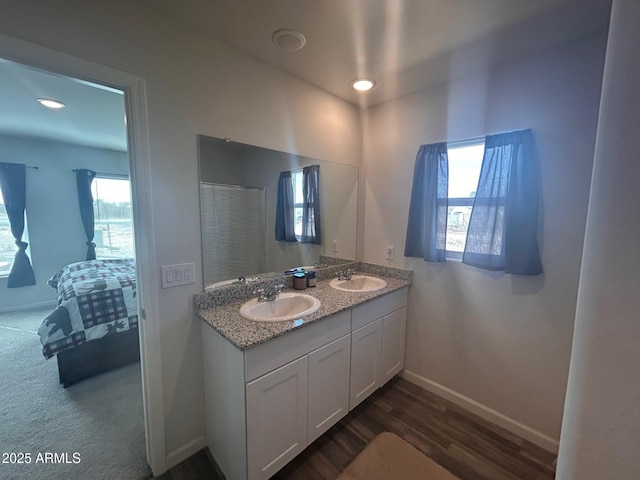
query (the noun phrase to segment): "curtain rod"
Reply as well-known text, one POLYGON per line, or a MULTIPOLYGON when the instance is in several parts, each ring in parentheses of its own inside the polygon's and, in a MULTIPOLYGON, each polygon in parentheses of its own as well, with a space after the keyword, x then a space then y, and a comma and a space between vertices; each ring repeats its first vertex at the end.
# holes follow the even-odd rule
POLYGON ((233 187, 246 189, 250 189, 265 190, 266 187, 262 187, 246 186, 242 185, 228 184, 212 182, 207 182, 201 181, 200 183, 201 185, 216 186, 233 187))
MULTIPOLYGON (((119 178, 129 178, 129 174, 119 174, 109 173, 99 172, 95 172, 96 176, 104 177, 119 178)), ((76 172, 82 169, 74 169, 71 171, 76 172)))
POLYGON ((467 143, 478 143, 482 141, 483 143, 485 140, 487 135, 476 137, 470 138, 451 141, 446 141, 447 144, 456 144, 461 145, 467 143))
POLYGON ((488 133, 484 135, 470 138, 455 140, 448 140, 442 143, 463 145, 466 143, 477 143, 481 141, 485 141, 486 137, 498 134, 504 134, 520 132, 527 130, 531 130, 531 128, 523 128, 525 129, 513 130, 505 132, 492 133, 488 133))

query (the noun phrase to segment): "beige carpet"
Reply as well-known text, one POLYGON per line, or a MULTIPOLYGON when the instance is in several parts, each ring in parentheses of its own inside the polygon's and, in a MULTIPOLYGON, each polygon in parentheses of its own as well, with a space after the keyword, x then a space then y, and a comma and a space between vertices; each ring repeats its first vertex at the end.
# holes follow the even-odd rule
POLYGON ((460 480, 414 447, 393 433, 385 432, 375 437, 373 441, 363 450, 338 478, 340 480, 460 480))
POLYGON ((52 309, 35 310, 0 314, 0 452, 31 453, 31 463, 16 464, 0 463, 0 480, 136 480, 150 478, 152 473, 146 461, 140 364, 134 364, 85 380, 65 389, 59 384, 56 359, 45 360, 39 338, 36 332, 42 320, 52 309), (56 454, 60 460, 42 463, 45 453, 56 454), (73 463, 73 453, 80 454, 80 463, 73 463))

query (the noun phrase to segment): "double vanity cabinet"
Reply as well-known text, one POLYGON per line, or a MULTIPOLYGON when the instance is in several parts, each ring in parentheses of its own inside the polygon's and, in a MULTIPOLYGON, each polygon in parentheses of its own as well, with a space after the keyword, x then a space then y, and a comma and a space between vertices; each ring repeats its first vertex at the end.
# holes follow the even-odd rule
MULTIPOLYGON (((294 321, 290 332, 243 350, 232 344, 219 332, 207 325, 203 325, 203 337, 206 413, 208 446, 228 480, 251 480, 268 479, 377 389, 402 370, 404 363, 407 287, 403 286, 365 301, 354 295, 353 306, 325 315, 300 329, 294 321)), ((348 294, 340 293, 343 302, 348 294)))

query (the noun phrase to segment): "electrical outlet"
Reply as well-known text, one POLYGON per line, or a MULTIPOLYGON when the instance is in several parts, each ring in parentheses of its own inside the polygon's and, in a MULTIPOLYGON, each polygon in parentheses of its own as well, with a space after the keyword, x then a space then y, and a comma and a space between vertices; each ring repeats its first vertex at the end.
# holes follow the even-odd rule
POLYGON ((386 260, 393 260, 394 258, 394 245, 388 245, 386 248, 386 260))
POLYGON ((185 282, 195 283, 194 274, 194 269, 195 265, 192 263, 188 264, 185 264, 183 271, 184 275, 183 275, 185 282))
POLYGON ((336 253, 339 251, 338 246, 338 240, 336 239, 334 239, 332 243, 332 251, 336 253))
POLYGON ((182 264, 161 266, 161 280, 162 288, 166 288, 195 283, 194 273, 195 267, 195 263, 185 263, 187 264, 182 264))

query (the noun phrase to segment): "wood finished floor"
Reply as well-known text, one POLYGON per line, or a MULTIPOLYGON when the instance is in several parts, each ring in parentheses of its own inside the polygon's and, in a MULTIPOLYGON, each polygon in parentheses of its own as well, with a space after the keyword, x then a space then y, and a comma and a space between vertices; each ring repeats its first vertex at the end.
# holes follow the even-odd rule
MULTIPOLYGON (((372 395, 340 422, 318 439, 272 478, 279 480, 334 480, 377 434, 387 430, 400 436, 463 480, 549 480, 555 478, 553 464, 555 455, 540 448, 403 379, 396 378, 372 395)), ((224 479, 206 451, 202 451, 158 478, 164 480, 224 479)))

